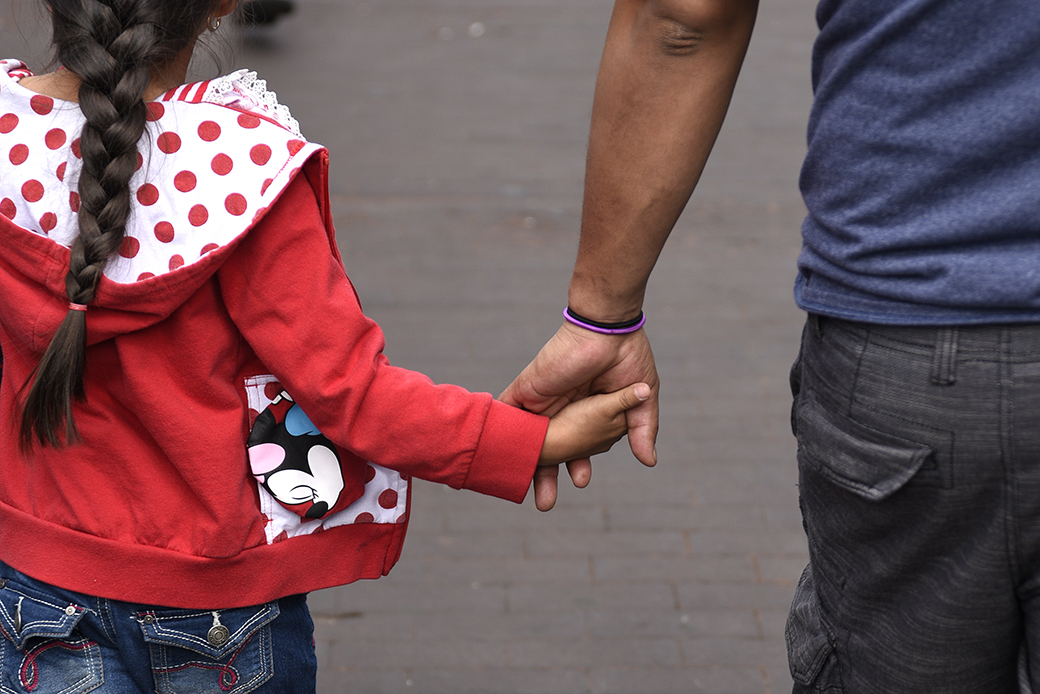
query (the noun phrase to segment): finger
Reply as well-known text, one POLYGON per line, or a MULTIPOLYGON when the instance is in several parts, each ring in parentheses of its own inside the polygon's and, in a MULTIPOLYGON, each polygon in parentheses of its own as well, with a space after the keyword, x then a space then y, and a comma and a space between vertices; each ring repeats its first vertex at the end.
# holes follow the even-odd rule
POLYGON ((536 468, 533 481, 534 485, 534 490, 535 504, 537 509, 544 512, 552 509, 556 501, 558 484, 557 480, 559 467, 556 465, 542 466, 536 468))
POLYGON ((656 392, 652 397, 626 412, 626 421, 628 428, 628 434, 629 444, 633 454, 641 463, 649 467, 653 467, 657 463, 656 441, 659 423, 659 404, 656 392))
POLYGON ((513 381, 498 397, 498 399, 512 406, 530 410, 537 412, 540 410, 539 405, 542 399, 530 386, 529 380, 526 377, 526 370, 518 375, 513 381))
POLYGON ((499 400, 513 407, 521 407, 522 405, 519 396, 518 378, 511 383, 498 397, 499 400))
POLYGON ((652 389, 647 383, 636 383, 612 394, 614 397, 613 404, 618 414, 628 411, 649 400, 652 395, 652 389))
POLYGON ((588 457, 571 461, 566 463, 568 473, 575 487, 580 488, 585 488, 589 483, 591 479, 592 471, 591 461, 588 457))

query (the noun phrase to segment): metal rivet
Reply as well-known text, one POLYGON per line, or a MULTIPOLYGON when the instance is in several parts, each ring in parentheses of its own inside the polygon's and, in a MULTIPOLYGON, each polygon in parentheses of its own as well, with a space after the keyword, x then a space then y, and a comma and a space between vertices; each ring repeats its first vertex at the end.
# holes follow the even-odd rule
POLYGON ((0 589, 2 589, 6 587, 7 583, 7 579, 0 579, 0 589))
POLYGON ((65 613, 67 616, 71 616, 75 615, 77 611, 76 607, 70 605, 70 606, 66 607, 65 609, 65 613))
POLYGON ((145 615, 142 622, 149 625, 154 623, 155 619, 154 615, 148 614, 149 615, 145 615))
POLYGON ((207 639, 210 644, 215 647, 219 647, 227 643, 230 636, 229 630, 224 625, 214 625, 208 632, 207 639))

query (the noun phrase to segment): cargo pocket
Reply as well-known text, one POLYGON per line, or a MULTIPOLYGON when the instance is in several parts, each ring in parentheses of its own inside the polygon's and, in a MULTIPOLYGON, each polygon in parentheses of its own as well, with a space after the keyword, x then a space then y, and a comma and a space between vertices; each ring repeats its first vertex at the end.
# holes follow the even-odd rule
POLYGON ((270 679, 273 673, 273 656, 269 623, 279 615, 278 603, 273 602, 260 606, 214 611, 171 610, 154 610, 137 613, 136 617, 150 650, 154 681, 158 694, 241 694, 254 690, 270 679))
POLYGON ((799 459, 835 484, 867 500, 880 501, 890 496, 907 484, 925 466, 935 473, 935 449, 931 446, 906 439, 866 426, 822 406, 812 397, 799 397, 797 416, 799 459))
POLYGON ((791 675, 796 684, 795 692, 843 692, 832 637, 824 626, 821 609, 810 569, 807 565, 799 581, 785 629, 785 638, 791 675))
POLYGON ((53 604, 13 581, 0 578, 0 631, 4 637, 0 641, 0 691, 4 694, 82 694, 95 689, 103 683, 100 649, 96 643, 79 635, 75 628, 86 612, 81 606, 53 604))

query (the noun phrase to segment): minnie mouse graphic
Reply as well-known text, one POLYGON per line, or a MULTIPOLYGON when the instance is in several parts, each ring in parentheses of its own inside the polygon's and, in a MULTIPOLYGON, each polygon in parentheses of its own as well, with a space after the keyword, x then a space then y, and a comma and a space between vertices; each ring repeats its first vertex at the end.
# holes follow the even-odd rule
POLYGON ((341 466, 341 460, 335 445, 317 429, 299 405, 295 403, 287 392, 282 391, 256 419, 247 441, 249 459, 252 472, 259 483, 281 504, 306 519, 321 519, 353 502, 363 494, 364 487, 361 483, 343 493, 346 486, 341 466))

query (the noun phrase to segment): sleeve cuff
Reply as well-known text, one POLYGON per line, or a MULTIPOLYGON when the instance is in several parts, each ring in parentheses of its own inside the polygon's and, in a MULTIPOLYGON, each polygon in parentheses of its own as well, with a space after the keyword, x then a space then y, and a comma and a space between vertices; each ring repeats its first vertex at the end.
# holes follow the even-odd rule
POLYGON ((519 503, 523 501, 531 485, 549 423, 549 418, 524 411, 493 399, 485 423, 484 429, 463 487, 470 490, 519 503))

